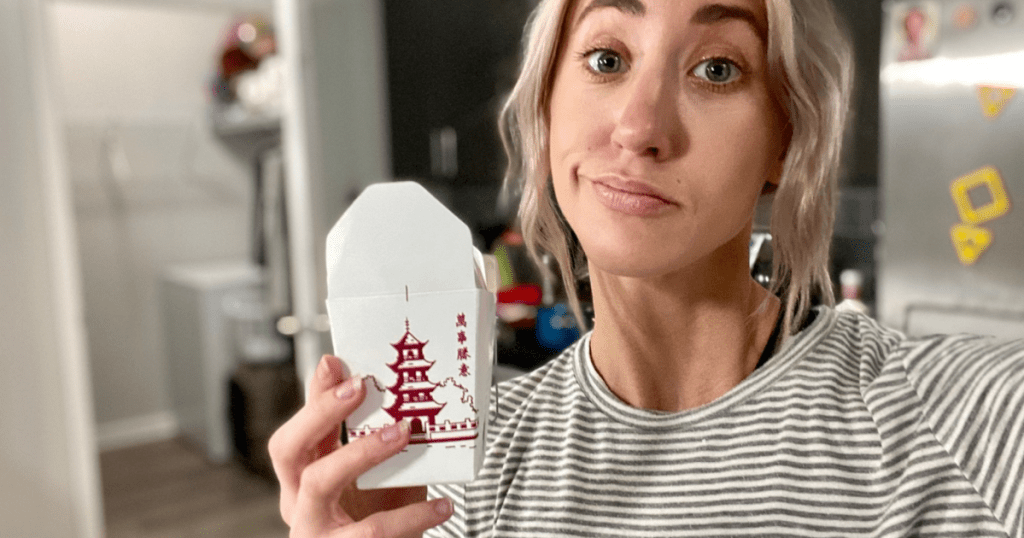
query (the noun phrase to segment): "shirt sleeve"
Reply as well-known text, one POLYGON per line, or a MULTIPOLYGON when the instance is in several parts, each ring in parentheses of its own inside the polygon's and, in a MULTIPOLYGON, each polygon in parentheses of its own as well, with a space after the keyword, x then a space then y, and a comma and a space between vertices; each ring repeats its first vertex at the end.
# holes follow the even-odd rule
POLYGON ((925 414, 936 435, 999 520, 1004 523, 1009 536, 1024 537, 1024 341, 999 341, 988 337, 956 336, 935 337, 907 354, 907 370, 926 407, 925 414))

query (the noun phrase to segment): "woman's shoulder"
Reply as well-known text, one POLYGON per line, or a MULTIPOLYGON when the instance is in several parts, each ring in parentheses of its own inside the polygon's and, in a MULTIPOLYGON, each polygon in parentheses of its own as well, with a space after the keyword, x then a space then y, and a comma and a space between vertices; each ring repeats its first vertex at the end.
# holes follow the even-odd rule
POLYGON ((993 399, 1010 398, 1024 394, 1024 339, 1011 339, 982 335, 961 333, 957 334, 935 334, 922 336, 908 337, 901 346, 900 360, 922 397, 929 400, 933 399, 954 398, 963 402, 981 399, 994 403, 993 399))
POLYGON ((837 313, 837 332, 849 341, 851 347, 863 355, 867 355, 884 362, 895 362, 906 371, 910 378, 935 383, 941 380, 965 380, 964 376, 969 371, 975 373, 967 377, 973 382, 983 381, 994 376, 1004 379, 1006 375, 1024 368, 1024 338, 1001 338, 987 335, 964 333, 944 333, 909 335, 895 328, 887 327, 867 316, 850 312, 837 313))
POLYGON ((846 377, 857 383, 874 421, 884 426, 891 443, 903 443, 912 438, 919 454, 928 447, 937 449, 932 455, 939 461, 949 458, 985 501, 1000 522, 1024 521, 1024 500, 1019 493, 1017 482, 998 477, 1020 475, 1024 452, 1024 340, 972 334, 949 334, 909 335, 860 314, 837 312, 819 309, 831 322, 812 354, 841 362, 855 375, 846 377))
POLYGON ((883 368, 888 365, 897 364, 913 376, 929 373, 933 375, 940 371, 955 372, 967 365, 983 370, 999 369, 1000 365, 1020 364, 1024 351, 1024 339, 1009 339, 968 333, 950 334, 909 335, 898 329, 889 327, 866 315, 847 311, 841 312, 826 308, 819 308, 818 315, 825 318, 828 326, 818 350, 857 360, 868 368, 883 368))
POLYGON ((968 420, 967 417, 984 415, 1004 405, 1019 405, 1024 398, 1024 339, 1010 339, 974 334, 944 334, 908 335, 861 314, 826 311, 834 320, 826 336, 815 350, 820 354, 830 354, 858 369, 862 388, 878 397, 880 392, 898 391, 900 386, 907 386, 914 392, 924 414, 941 413, 945 415, 944 420, 968 420))
POLYGON ((821 362, 838 364, 845 368, 860 370, 862 381, 880 376, 886 367, 899 353, 907 338, 903 333, 884 326, 869 316, 851 311, 841 311, 820 305, 813 312, 814 319, 790 340, 787 346, 791 353, 804 359, 810 358, 815 363, 821 362))
POLYGON ((999 480, 991 474, 996 470, 1019 475, 1024 455, 1024 398, 1024 340, 972 334, 932 334, 902 337, 891 358, 893 370, 898 370, 906 379, 910 397, 893 405, 905 410, 915 409, 905 418, 926 426, 936 440, 990 506, 1000 521, 1024 521, 1024 504, 1014 480, 999 480))

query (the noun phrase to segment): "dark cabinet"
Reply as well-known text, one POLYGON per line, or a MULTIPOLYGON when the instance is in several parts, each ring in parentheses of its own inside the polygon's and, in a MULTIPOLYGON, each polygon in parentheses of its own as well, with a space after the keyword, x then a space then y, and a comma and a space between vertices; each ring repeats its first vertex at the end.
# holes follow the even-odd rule
POLYGON ((385 0, 385 17, 391 144, 392 172, 396 178, 420 181, 433 191, 440 191, 451 209, 473 227, 487 226, 495 219, 494 206, 506 163, 497 128, 497 117, 504 100, 514 83, 519 63, 522 30, 534 2, 525 0, 385 0))

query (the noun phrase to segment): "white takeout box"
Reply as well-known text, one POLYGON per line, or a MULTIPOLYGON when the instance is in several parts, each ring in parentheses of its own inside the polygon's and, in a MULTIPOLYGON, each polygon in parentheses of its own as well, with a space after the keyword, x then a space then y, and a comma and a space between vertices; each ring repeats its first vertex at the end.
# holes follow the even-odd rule
POLYGON ((350 442, 403 419, 411 421, 412 440, 407 449, 358 478, 357 485, 361 489, 472 482, 481 466, 494 352, 495 306, 494 284, 489 289, 484 257, 473 247, 469 228, 418 184, 411 182, 374 184, 363 191, 328 234, 326 254, 328 281, 327 305, 335 354, 345 362, 353 375, 366 375, 367 400, 345 421, 350 442))

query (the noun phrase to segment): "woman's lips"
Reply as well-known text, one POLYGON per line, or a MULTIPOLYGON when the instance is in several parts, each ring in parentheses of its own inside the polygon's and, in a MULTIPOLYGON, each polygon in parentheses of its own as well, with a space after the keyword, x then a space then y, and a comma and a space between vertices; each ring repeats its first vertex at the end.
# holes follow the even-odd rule
POLYGON ((648 217, 657 215, 677 204, 667 199, 654 189, 642 183, 615 179, 596 178, 589 180, 600 202, 611 210, 633 216, 648 217))

